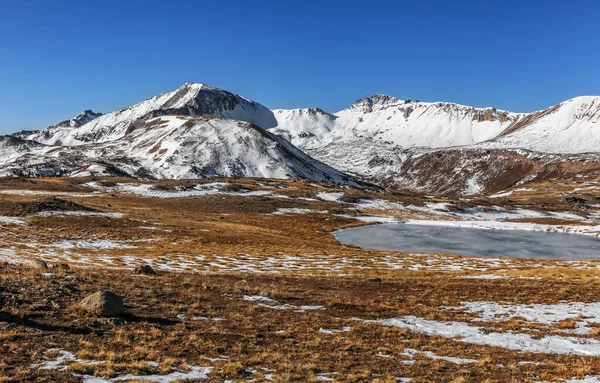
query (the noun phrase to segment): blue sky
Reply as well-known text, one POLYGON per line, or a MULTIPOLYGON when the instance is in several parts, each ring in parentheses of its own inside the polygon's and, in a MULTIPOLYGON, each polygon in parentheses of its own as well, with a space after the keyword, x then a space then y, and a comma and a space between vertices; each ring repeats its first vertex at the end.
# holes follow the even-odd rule
POLYGON ((600 2, 593 0, 569 1, 386 1, 217 1, 149 0, 55 1, 0 0, 0 133, 44 127, 75 115, 85 109, 106 112, 137 102, 187 82, 203 82, 241 94, 272 108, 319 107, 332 112, 342 109, 359 98, 378 93, 428 101, 448 101, 477 106, 491 106, 521 112, 541 109, 575 96, 600 94, 600 2))

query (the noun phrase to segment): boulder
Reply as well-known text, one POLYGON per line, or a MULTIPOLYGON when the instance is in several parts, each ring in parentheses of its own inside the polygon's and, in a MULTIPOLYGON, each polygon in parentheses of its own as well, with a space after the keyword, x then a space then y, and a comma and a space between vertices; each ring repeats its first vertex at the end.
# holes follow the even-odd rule
POLYGON ((31 267, 35 268, 36 269, 41 269, 46 270, 48 269, 48 265, 47 264, 44 260, 38 259, 33 259, 35 260, 31 260, 30 263, 31 267))
POLYGON ((108 291, 100 291, 89 296, 82 300, 79 306, 88 313, 95 315, 108 317, 117 316, 124 312, 123 298, 120 296, 108 291))
POLYGON ((135 268, 134 270, 134 274, 150 275, 154 275, 158 274, 156 272, 150 265, 146 264, 135 268))

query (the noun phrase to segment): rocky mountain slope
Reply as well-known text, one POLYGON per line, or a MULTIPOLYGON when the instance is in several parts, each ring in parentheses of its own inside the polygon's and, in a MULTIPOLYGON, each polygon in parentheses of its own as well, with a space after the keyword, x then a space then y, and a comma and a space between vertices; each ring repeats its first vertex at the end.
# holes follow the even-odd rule
POLYGON ((98 115, 88 111, 75 118, 37 132, 22 132, 5 139, 0 148, 7 154, 1 163, 6 174, 47 165, 77 174, 88 174, 87 165, 106 175, 118 172, 152 178, 180 178, 216 175, 255 176, 285 178, 296 177, 347 182, 348 178, 332 168, 372 182, 392 187, 408 188, 428 193, 452 195, 495 192, 512 185, 530 180, 597 171, 598 155, 577 153, 597 152, 600 147, 600 97, 578 97, 542 111, 526 114, 487 108, 477 108, 445 102, 424 102, 379 95, 361 99, 338 113, 328 113, 320 109, 270 110, 258 103, 230 92, 206 85, 188 83, 179 88, 105 115, 98 115), (317 161, 305 155, 293 146, 299 148, 317 161), (205 116, 199 120, 189 117, 205 116))
POLYGON ((98 117, 102 116, 102 113, 96 113, 90 110, 86 110, 75 117, 61 122, 41 130, 33 131, 23 131, 13 134, 14 137, 26 140, 31 140, 40 142, 46 139, 52 138, 58 132, 62 130, 66 130, 79 127, 93 120, 98 117))
POLYGON ((182 116, 163 116, 139 122, 122 138, 108 142, 69 146, 50 146, 6 136, 0 144, 0 151, 13 153, 1 162, 3 176, 18 175, 39 175, 40 167, 54 169, 65 175, 126 175, 145 178, 185 179, 215 176, 234 177, 259 177, 289 179, 306 179, 318 181, 355 184, 351 178, 328 166, 311 158, 280 137, 268 132, 251 123, 207 116, 200 117, 182 116))

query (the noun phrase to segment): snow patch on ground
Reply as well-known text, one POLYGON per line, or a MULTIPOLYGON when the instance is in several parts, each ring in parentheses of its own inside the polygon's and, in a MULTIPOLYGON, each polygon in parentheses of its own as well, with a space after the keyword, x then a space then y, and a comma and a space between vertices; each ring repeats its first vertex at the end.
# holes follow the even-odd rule
POLYGON ((55 349, 51 349, 47 352, 57 352, 57 357, 53 360, 47 360, 41 363, 29 365, 31 369, 32 368, 46 370, 57 370, 62 371, 67 370, 69 365, 75 363, 85 365, 95 365, 105 363, 102 361, 82 360, 77 358, 73 353, 63 350, 55 349))
POLYGON ((528 322, 550 325, 569 319, 575 320, 577 327, 572 332, 576 334, 587 334, 593 329, 587 326, 592 323, 600 324, 600 302, 591 303, 573 302, 562 302, 555 304, 519 304, 515 305, 492 302, 463 302, 459 307, 445 307, 445 309, 454 310, 461 310, 471 313, 478 314, 478 318, 474 321, 496 322, 508 321, 513 318, 519 317, 528 322))
POLYGON ((325 307, 317 305, 303 305, 299 306, 287 304, 281 304, 274 300, 270 298, 262 296, 246 296, 241 299, 250 302, 262 302, 257 304, 257 306, 271 309, 280 310, 292 310, 296 312, 302 312, 316 310, 324 310, 325 307))
POLYGON ((331 335, 332 334, 339 333, 348 332, 352 329, 350 328, 352 327, 346 326, 341 329, 329 329, 321 328, 319 329, 319 333, 331 335))
POLYGON ((465 343, 490 346, 525 352, 555 354, 563 354, 587 356, 600 356, 600 341, 595 339, 557 336, 544 336, 535 338, 528 334, 509 332, 502 333, 491 331, 484 327, 473 326, 469 324, 460 322, 441 322, 433 320, 428 320, 413 316, 402 317, 365 322, 374 322, 387 326, 403 328, 431 336, 440 336, 444 338, 451 338, 465 343))
POLYGON ((26 222, 23 220, 19 218, 12 217, 0 216, 0 224, 11 225, 26 225, 26 222))
POLYGON ((408 357, 412 360, 414 360, 416 355, 421 354, 425 355, 427 358, 435 360, 443 360, 451 363, 458 364, 469 364, 478 362, 474 359, 459 358, 457 357, 439 356, 432 352, 428 351, 421 351, 409 348, 405 348, 402 354, 408 357))
POLYGON ((108 192, 118 192, 126 194, 134 194, 142 197, 155 198, 178 198, 211 195, 252 196, 262 196, 272 194, 272 191, 253 191, 245 189, 241 189, 238 191, 229 191, 230 184, 226 183, 218 182, 203 184, 199 184, 190 189, 174 190, 164 190, 158 189, 150 184, 143 184, 123 183, 110 187, 105 187, 96 182, 91 182, 84 185, 86 186, 101 190, 108 192))
POLYGON ((45 217, 54 216, 84 216, 99 217, 118 218, 122 218, 124 215, 121 213, 108 213, 104 212, 82 211, 47 211, 43 212, 37 213, 37 216, 45 217))
MULTIPOLYGON (((85 383, 107 383, 131 381, 145 381, 159 383, 169 383, 183 380, 208 379, 213 367, 189 366, 189 372, 183 372, 175 371, 165 375, 131 375, 133 374, 122 375, 109 379, 87 375, 72 374, 80 379, 85 383)), ((92 365, 96 365, 105 363, 104 361, 84 360, 79 359, 72 353, 68 351, 56 349, 52 349, 47 352, 57 352, 57 356, 52 360, 47 360, 41 363, 29 365, 32 368, 46 370, 51 370, 66 371, 71 364, 92 365)), ((160 366, 154 362, 148 362, 149 366, 156 368, 160 366)))
POLYGON ((114 378, 107 379, 86 375, 78 376, 82 378, 82 383, 107 383, 133 381, 143 381, 159 383, 169 383, 177 381, 207 379, 209 378, 209 375, 212 370, 212 367, 189 366, 189 372, 181 372, 177 371, 164 375, 134 375, 130 374, 118 376, 114 378))
POLYGON ((133 249, 138 247, 124 243, 111 240, 97 240, 93 241, 81 240, 74 241, 65 240, 53 243, 51 246, 65 250, 76 249, 99 249, 103 250, 122 249, 133 249))
POLYGON ((308 214, 312 213, 321 214, 325 214, 329 212, 325 210, 323 210, 319 211, 311 209, 297 208, 279 208, 273 213, 271 213, 275 215, 296 214, 308 214))
POLYGON ((317 197, 325 201, 337 202, 344 196, 344 192, 319 192, 315 195, 317 195, 317 197))

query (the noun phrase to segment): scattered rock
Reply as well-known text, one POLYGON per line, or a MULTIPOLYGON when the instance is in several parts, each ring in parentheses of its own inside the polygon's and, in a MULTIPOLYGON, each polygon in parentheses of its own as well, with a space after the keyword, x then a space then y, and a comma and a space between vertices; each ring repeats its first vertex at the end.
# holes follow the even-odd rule
POLYGON ((80 306, 82 308, 87 312, 91 314, 108 317, 121 315, 124 311, 123 298, 120 296, 108 291, 101 291, 87 297, 81 301, 80 306))
POLYGON ((134 274, 150 275, 154 275, 158 274, 156 272, 150 265, 146 264, 145 265, 137 267, 134 270, 134 274))
POLYGON ((68 271, 70 270, 70 266, 69 265, 64 263, 59 263, 61 264, 56 264, 52 267, 55 269, 66 271, 68 271))
POLYGON ((50 307, 46 304, 42 302, 37 302, 32 304, 31 304, 29 308, 32 311, 46 311, 50 310, 50 307))
POLYGON ((48 270, 48 266, 47 263, 43 260, 39 259, 35 259, 30 261, 30 264, 33 268, 38 269, 48 270))
POLYGON ((587 205, 589 204, 587 200, 582 198, 576 197, 567 197, 566 199, 565 197, 565 202, 572 204, 579 205, 587 205))
POLYGON ((104 318, 99 318, 92 324, 95 326, 107 325, 108 326, 118 326, 123 324, 124 322, 121 318, 109 317, 102 317, 104 318))

